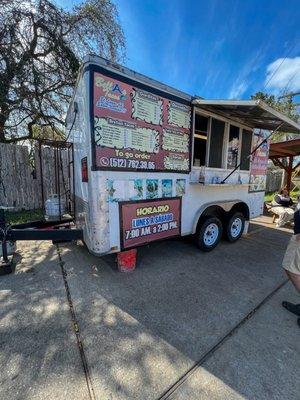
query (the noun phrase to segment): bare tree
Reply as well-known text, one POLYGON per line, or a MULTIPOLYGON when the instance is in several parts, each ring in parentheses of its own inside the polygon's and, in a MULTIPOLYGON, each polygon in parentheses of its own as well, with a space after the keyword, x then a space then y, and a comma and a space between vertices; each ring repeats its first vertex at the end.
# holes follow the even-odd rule
POLYGON ((67 102, 70 98, 81 60, 86 53, 93 53, 101 55, 112 60, 117 60, 124 55, 125 43, 123 33, 119 23, 116 7, 110 0, 86 0, 69 11, 59 7, 53 2, 49 0, 0 0, 0 142, 12 142, 26 138, 33 138, 38 130, 40 133, 44 129, 33 129, 36 125, 40 127, 49 126, 60 135, 67 102))

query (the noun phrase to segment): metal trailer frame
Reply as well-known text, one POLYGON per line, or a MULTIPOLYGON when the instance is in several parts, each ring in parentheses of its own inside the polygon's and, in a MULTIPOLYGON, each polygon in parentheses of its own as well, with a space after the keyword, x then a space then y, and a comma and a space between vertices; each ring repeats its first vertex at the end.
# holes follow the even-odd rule
POLYGON ((20 240, 50 240, 54 243, 77 240, 82 240, 83 237, 81 229, 71 229, 71 223, 73 222, 73 218, 63 220, 49 221, 38 220, 22 224, 12 225, 7 224, 5 220, 4 210, 0 208, 0 241, 2 244, 2 257, 3 261, 0 260, 0 275, 8 274, 12 272, 12 257, 8 258, 8 251, 7 246, 9 241, 14 242, 20 240))
POLYGON ((52 240, 53 243, 56 243, 83 239, 83 234, 81 229, 75 229, 70 226, 74 222, 75 210, 75 189, 74 150, 73 143, 64 141, 42 140, 38 140, 39 167, 41 178, 41 196, 44 212, 45 210, 45 194, 42 158, 42 147, 46 146, 54 148, 55 177, 55 189, 59 198, 59 209, 60 213, 58 220, 38 220, 20 224, 10 225, 6 222, 4 210, 0 208, 0 243, 2 247, 2 262, 0 256, 0 275, 8 274, 12 272, 12 267, 13 257, 8 257, 8 242, 14 242, 20 240, 52 240), (61 194, 60 189, 61 179, 64 180, 63 173, 59 173, 62 168, 62 161, 60 151, 62 148, 67 149, 69 190, 64 194, 66 197, 67 208, 70 218, 63 218, 61 214, 61 194))

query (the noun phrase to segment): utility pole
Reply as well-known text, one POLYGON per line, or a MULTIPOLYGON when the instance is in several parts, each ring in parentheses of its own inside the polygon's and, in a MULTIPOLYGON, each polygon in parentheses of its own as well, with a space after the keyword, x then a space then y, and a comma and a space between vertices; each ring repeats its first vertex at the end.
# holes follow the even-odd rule
MULTIPOLYGON (((299 95, 300 95, 300 92, 292 92, 288 93, 284 95, 278 97, 278 99, 286 98, 290 98, 291 99, 296 96, 299 95)), ((299 106, 300 104, 300 102, 296 102, 298 103, 292 103, 296 106, 299 106)))

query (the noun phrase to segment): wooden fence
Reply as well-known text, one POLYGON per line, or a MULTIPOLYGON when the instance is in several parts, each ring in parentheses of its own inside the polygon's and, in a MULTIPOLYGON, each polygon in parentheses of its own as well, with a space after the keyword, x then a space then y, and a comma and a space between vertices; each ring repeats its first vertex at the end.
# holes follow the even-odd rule
MULTIPOLYGON (((0 143, 0 206, 9 207, 13 207, 15 211, 37 209, 43 207, 42 200, 42 184, 40 162, 39 151, 37 146, 30 156, 30 148, 27 146, 0 143)), ((43 146, 41 150, 41 159, 43 175, 44 200, 58 191, 56 186, 57 164, 55 158, 59 157, 59 161, 61 165, 58 172, 60 176, 60 192, 63 197, 69 189, 68 174, 68 153, 66 149, 60 149, 57 154, 52 147, 43 146)), ((268 170, 266 186, 266 191, 271 192, 276 191, 280 188, 282 180, 282 170, 268 170)))
POLYGON ((40 162, 40 158, 42 163, 44 197, 45 201, 51 194, 58 192, 58 183, 57 174, 60 174, 59 186, 61 194, 64 197, 69 189, 68 174, 68 154, 66 149, 61 149, 57 152, 52 147, 42 146, 41 151, 41 159, 39 156, 39 151, 38 146, 34 148, 31 154, 29 146, 25 146, 10 144, 0 144, 0 206, 9 207, 13 207, 15 211, 39 209, 43 207, 42 196, 42 184, 40 162), (56 162, 56 158, 60 159, 56 162))
POLYGON ((267 170, 266 187, 266 191, 267 193, 274 192, 278 191, 281 187, 283 178, 283 170, 279 169, 274 169, 276 170, 270 169, 267 170))

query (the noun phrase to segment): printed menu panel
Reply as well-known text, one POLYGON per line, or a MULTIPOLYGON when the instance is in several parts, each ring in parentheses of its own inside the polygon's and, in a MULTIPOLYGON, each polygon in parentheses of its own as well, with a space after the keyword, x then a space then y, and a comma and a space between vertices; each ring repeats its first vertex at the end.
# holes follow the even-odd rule
POLYGON ((109 118, 100 118, 96 117, 94 122, 95 134, 95 139, 96 145, 112 148, 120 149, 129 148, 149 153, 157 153, 159 144, 158 142, 159 138, 159 131, 152 129, 139 127, 138 125, 115 119, 109 118))
POLYGON ((189 150, 189 136, 179 131, 173 130, 167 128, 163 130, 163 146, 162 144, 163 149, 173 151, 171 152, 187 153, 189 150))
POLYGON ((170 169, 174 168, 176 170, 180 171, 184 171, 188 169, 188 166, 189 160, 188 160, 183 156, 176 154, 170 154, 164 157, 164 164, 166 167, 166 169, 170 169))
POLYGON ((171 171, 189 172, 190 158, 190 131, 191 109, 189 105, 180 103, 154 93, 131 85, 96 72, 94 72, 94 135, 95 167, 101 169, 171 171))
POLYGON ((151 124, 158 125, 162 125, 163 115, 163 100, 157 96, 147 92, 141 90, 133 89, 131 96, 132 96, 132 116, 134 119, 144 121, 151 124))

